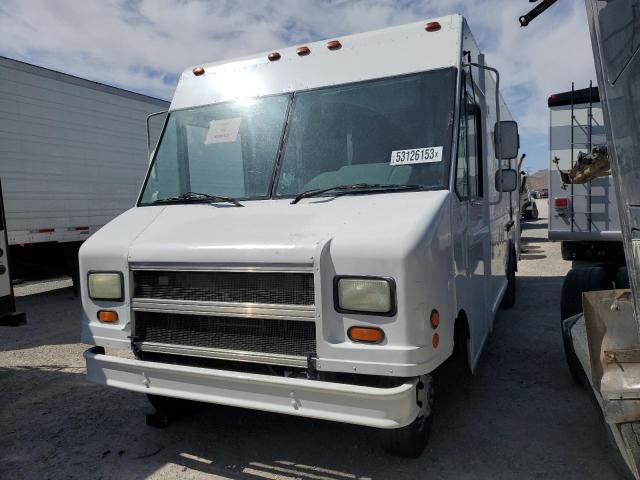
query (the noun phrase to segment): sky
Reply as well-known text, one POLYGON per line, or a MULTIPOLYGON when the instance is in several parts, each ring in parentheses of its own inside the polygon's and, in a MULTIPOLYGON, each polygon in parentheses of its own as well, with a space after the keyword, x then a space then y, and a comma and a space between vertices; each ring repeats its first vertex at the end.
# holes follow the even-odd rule
POLYGON ((520 28, 517 18, 536 5, 526 0, 279 0, 275 1, 259 0, 0 0, 0 55, 108 84, 170 100, 179 75, 187 67, 380 28, 423 20, 442 15, 460 13, 466 17, 489 65, 499 69, 504 97, 520 127, 522 152, 527 153, 524 168, 534 171, 548 166, 548 120, 547 99, 550 94, 570 90, 572 80, 578 89, 587 87, 590 80, 596 81, 584 2, 580 0, 561 0, 526 28, 520 28))

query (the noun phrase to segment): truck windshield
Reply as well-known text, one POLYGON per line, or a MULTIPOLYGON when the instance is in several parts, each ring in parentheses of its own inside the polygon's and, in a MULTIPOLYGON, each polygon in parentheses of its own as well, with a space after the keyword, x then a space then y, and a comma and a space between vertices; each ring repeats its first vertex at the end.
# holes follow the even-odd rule
POLYGON ((359 183, 391 185, 416 185, 428 188, 443 188, 446 184, 450 154, 456 71, 452 68, 440 70, 249 100, 218 104, 171 112, 141 199, 142 206, 194 192, 246 200, 268 198, 273 190, 276 197, 292 197, 309 190, 359 183), (291 112, 287 123, 287 111, 291 102, 291 112))

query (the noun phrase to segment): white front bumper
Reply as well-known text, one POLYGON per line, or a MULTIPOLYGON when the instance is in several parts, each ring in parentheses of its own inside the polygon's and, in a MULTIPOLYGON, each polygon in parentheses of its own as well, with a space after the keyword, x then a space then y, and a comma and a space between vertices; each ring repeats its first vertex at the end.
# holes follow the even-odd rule
POLYGON ((417 416, 416 392, 417 378, 409 379, 403 385, 392 388, 376 388, 329 382, 255 374, 167 364, 128 359, 105 355, 99 346, 86 351, 87 379, 92 382, 144 393, 161 395, 205 402, 335 421, 387 429, 398 428, 410 424, 417 416))

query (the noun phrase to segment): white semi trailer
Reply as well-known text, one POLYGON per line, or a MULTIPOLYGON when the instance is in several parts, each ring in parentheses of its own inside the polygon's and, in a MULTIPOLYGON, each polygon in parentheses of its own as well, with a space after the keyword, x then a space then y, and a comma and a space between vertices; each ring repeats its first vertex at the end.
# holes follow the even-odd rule
POLYGON ((381 430, 387 450, 400 455, 418 456, 425 446, 431 425, 434 389, 432 375, 447 359, 456 358, 474 370, 500 305, 514 304, 518 210, 517 173, 511 166, 518 152, 517 128, 499 94, 497 71, 487 66, 464 18, 452 16, 191 68, 181 74, 165 128, 136 206, 106 225, 83 245, 80 252, 83 309, 82 340, 95 346, 85 353, 89 381, 148 394, 152 403, 162 412, 176 399, 200 401, 371 426, 381 430))
MULTIPOLYGON (((146 122, 148 115, 169 108, 165 101, 57 72, 0 56, 0 177, 3 181, 8 241, 13 263, 20 269, 35 263, 48 263, 64 257, 72 270, 77 260, 77 252, 80 244, 110 220, 129 208, 134 203, 148 165, 146 122)), ((152 138, 158 139, 162 122, 151 122, 152 138)))

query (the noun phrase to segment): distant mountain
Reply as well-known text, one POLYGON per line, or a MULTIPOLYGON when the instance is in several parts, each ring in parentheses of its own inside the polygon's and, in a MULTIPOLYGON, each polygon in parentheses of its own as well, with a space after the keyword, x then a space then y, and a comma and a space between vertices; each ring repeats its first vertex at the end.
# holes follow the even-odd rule
POLYGON ((540 190, 544 188, 548 188, 549 176, 548 169, 544 169, 537 171, 529 176, 527 181, 530 190, 540 190))

